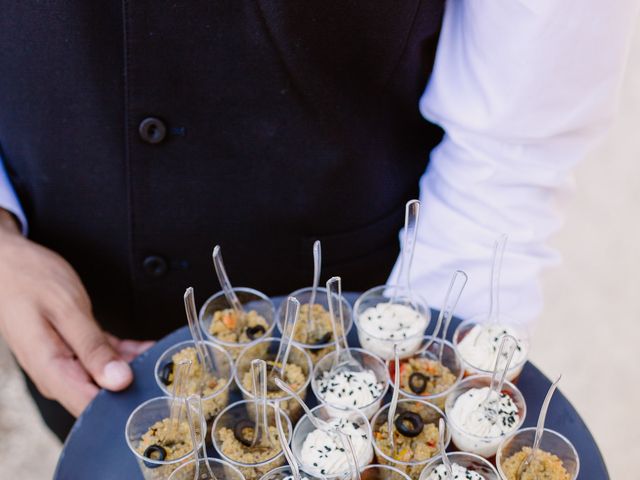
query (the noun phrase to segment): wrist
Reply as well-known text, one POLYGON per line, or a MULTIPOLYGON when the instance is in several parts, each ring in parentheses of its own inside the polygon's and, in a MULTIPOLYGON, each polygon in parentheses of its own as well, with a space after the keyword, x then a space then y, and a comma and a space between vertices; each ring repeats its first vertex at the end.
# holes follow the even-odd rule
POLYGON ((20 234, 21 230, 19 222, 13 214, 7 210, 0 208, 0 231, 7 233, 15 233, 20 234))

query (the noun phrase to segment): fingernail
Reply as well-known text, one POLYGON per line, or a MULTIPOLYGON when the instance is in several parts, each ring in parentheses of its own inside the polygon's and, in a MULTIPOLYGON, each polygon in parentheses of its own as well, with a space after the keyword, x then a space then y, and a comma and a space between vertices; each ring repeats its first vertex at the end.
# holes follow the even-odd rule
POLYGON ((121 388, 127 385, 130 381, 132 377, 132 373, 130 367, 126 362, 119 360, 115 360, 106 364, 103 371, 106 383, 107 382, 111 388, 121 388))

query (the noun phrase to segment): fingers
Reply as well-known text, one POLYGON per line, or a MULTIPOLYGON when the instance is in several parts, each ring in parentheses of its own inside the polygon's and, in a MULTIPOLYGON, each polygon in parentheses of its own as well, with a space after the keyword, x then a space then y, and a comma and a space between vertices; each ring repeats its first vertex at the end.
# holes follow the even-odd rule
MULTIPOLYGON (((19 337, 30 340, 25 344, 17 344, 12 341, 15 346, 14 351, 19 362, 33 381, 38 389, 46 398, 55 399, 63 405, 73 416, 78 416, 95 396, 99 389, 66 344, 52 327, 34 312, 25 313, 21 318, 20 329, 15 332, 19 337)), ((15 340, 16 335, 7 335, 11 340, 15 340)))
POLYGON ((101 330, 89 311, 76 303, 65 307, 60 311, 55 311, 51 320, 56 330, 77 356, 81 364, 99 386, 108 390, 117 391, 124 389, 131 383, 133 376, 131 369, 125 360, 111 345, 106 334, 101 330))
POLYGON ((107 338, 110 344, 118 353, 123 360, 130 362, 150 348, 155 342, 151 341, 141 341, 125 339, 121 339, 113 335, 106 333, 107 338))

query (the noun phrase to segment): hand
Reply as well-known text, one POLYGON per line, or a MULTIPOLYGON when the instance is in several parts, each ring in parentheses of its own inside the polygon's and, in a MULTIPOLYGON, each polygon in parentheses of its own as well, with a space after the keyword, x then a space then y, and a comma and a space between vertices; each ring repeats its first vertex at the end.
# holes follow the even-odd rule
POLYGON ((98 386, 114 391, 122 390, 130 384, 133 378, 128 362, 148 348, 153 343, 119 339, 102 331, 93 317, 90 300, 78 276, 69 264, 57 254, 23 237, 10 214, 0 208, 0 310, 0 332, 24 369, 44 396, 58 401, 73 415, 78 416, 98 392, 98 386))

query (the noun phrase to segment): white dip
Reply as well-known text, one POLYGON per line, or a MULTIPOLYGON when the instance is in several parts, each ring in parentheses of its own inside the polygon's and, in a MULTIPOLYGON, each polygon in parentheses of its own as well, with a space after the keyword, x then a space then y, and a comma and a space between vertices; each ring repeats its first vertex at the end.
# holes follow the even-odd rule
MULTIPOLYGON (((485 477, 453 462, 452 466, 453 480, 485 480, 485 477)), ((424 480, 437 480, 448 479, 450 478, 444 464, 440 464, 424 480)))
POLYGON ((424 333, 428 325, 429 319, 417 311, 405 305, 385 302, 365 310, 359 317, 359 339, 362 347, 386 360, 394 359, 393 347, 397 342, 399 350, 400 357, 407 357, 416 352, 422 343, 424 333))
MULTIPOLYGON (((485 325, 478 324, 471 329, 457 345, 457 350, 464 361, 476 369, 487 371, 493 371, 502 340, 503 335, 513 335, 517 339, 518 344, 512 360, 511 365, 507 379, 511 380, 519 374, 523 363, 527 356, 526 342, 522 340, 515 329, 509 326, 497 324, 485 325)), ((499 368, 504 368, 508 357, 508 351, 500 357, 499 368)))
MULTIPOLYGON (((304 471, 316 476, 325 475, 336 475, 349 471, 349 462, 346 451, 336 433, 314 430, 307 435, 302 446, 300 457, 304 471)), ((367 465, 373 460, 373 448, 366 427, 344 418, 330 420, 330 425, 350 437, 360 468, 367 465)))
POLYGON ((379 398, 384 390, 385 382, 378 382, 373 370, 365 370, 361 372, 349 372, 343 371, 332 375, 327 370, 317 380, 318 391, 322 401, 334 405, 344 406, 358 408, 364 407, 372 403, 379 398))
POLYGON ((452 439, 458 449, 480 455, 484 457, 489 457, 495 454, 500 443, 506 435, 517 429, 520 422, 520 418, 517 407, 510 396, 505 393, 492 393, 485 408, 483 403, 489 392, 489 387, 471 389, 458 397, 453 406, 447 413, 451 424, 452 439))

